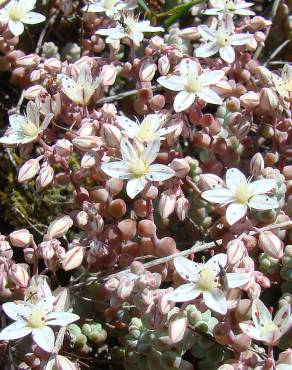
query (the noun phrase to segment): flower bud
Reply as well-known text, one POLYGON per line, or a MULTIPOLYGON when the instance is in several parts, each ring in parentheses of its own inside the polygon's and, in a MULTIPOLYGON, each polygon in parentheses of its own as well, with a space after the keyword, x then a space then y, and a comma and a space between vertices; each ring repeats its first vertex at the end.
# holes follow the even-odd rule
POLYGON ((159 202, 158 209, 161 216, 164 219, 168 217, 174 212, 176 203, 176 196, 172 191, 168 190, 162 193, 159 202))
POLYGON ((165 55, 163 55, 163 56, 159 58, 158 63, 158 69, 160 74, 164 76, 168 74, 170 67, 170 63, 169 58, 165 55))
POLYGON ((252 17, 249 24, 253 31, 257 31, 258 30, 263 29, 271 25, 271 21, 267 20, 264 18, 260 16, 256 16, 252 17))
POLYGON ((79 227, 84 227, 88 222, 88 215, 85 211, 82 211, 78 212, 78 213, 76 217, 76 221, 79 227))
POLYGON ((261 154, 261 153, 258 152, 251 158, 249 170, 251 175, 256 177, 260 176, 264 168, 264 160, 261 154))
POLYGON ((256 71, 259 77, 260 81, 264 84, 270 85, 272 84, 271 71, 265 67, 261 66, 260 66, 256 68, 256 71))
POLYGON ((262 88, 260 94, 260 105, 261 109, 271 114, 273 116, 278 105, 278 99, 276 95, 272 89, 268 88, 262 88))
POLYGON ((32 248, 24 248, 23 252, 25 261, 29 264, 33 264, 35 260, 35 256, 34 249, 32 248))
POLYGON ((57 355, 55 359, 54 368, 56 370, 78 370, 78 367, 72 362, 67 358, 61 355, 57 355))
POLYGON ((171 340, 172 344, 174 344, 180 342, 183 338, 188 325, 188 321, 185 315, 183 314, 178 314, 172 319, 171 319, 169 324, 168 325, 168 334, 171 340))
POLYGON ((28 88, 28 89, 24 91, 24 98, 28 100, 32 100, 38 97, 42 94, 46 93, 46 90, 40 85, 35 85, 28 88))
POLYGON ((250 109, 257 107, 259 104, 259 95, 252 91, 250 91, 240 97, 240 102, 243 107, 248 108, 252 108, 250 109))
POLYGON ((281 259, 283 256, 283 247, 284 245, 282 241, 274 234, 270 231, 265 231, 261 233, 260 233, 258 241, 259 247, 269 256, 277 259, 281 259))
POLYGON ((52 239, 59 238, 65 235, 69 229, 70 228, 72 227, 73 223, 72 219, 68 216, 60 216, 60 217, 54 220, 49 226, 47 232, 47 240, 52 239))
POLYGON ((62 65, 60 60, 59 60, 55 58, 50 58, 46 60, 45 59, 44 66, 45 70, 51 73, 59 73, 61 70, 62 65))
POLYGON ((198 31, 197 27, 189 27, 184 29, 179 32, 179 37, 183 39, 184 40, 198 40, 201 36, 199 32, 198 31))
POLYGON ((99 137, 95 136, 81 136, 74 138, 72 141, 73 145, 78 149, 82 151, 86 151, 90 149, 97 148, 98 148, 101 142, 101 140, 99 137))
POLYGON ((49 241, 44 241, 38 245, 38 251, 39 257, 43 258, 45 260, 51 260, 53 257, 55 253, 53 246, 53 244, 49 241))
POLYGON ((61 140, 57 140, 56 145, 55 143, 54 148, 57 154, 61 157, 69 157, 71 154, 73 150, 73 146, 71 142, 69 140, 65 139, 59 139, 61 140))
POLYGON ((116 79, 117 73, 116 68, 113 66, 115 65, 104 65, 102 68, 100 75, 102 78, 102 82, 103 86, 110 86, 114 84, 116 79))
POLYGON ((20 58, 16 61, 16 66, 25 67, 35 67, 39 64, 40 60, 40 57, 36 54, 28 54, 30 55, 26 55, 20 58))
POLYGON ((288 349, 280 353, 279 356, 277 363, 278 365, 283 364, 284 364, 292 366, 292 349, 290 348, 288 348, 288 349))
POLYGON ((0 256, 9 259, 11 259, 13 255, 13 251, 8 241, 4 240, 0 240, 0 256))
POLYGON ((164 39, 159 36, 155 36, 150 39, 149 46, 154 49, 160 49, 164 44, 164 39))
POLYGON ((42 167, 36 180, 36 187, 37 191, 41 191, 42 190, 46 187, 53 181, 54 175, 54 171, 52 167, 48 165, 44 166, 46 167, 42 167))
POLYGON ((200 174, 199 186, 202 191, 210 190, 219 187, 223 187, 224 183, 224 182, 221 178, 216 175, 212 174, 202 174, 201 176, 200 174))
POLYGON ((39 161, 36 159, 30 159, 22 165, 19 171, 18 176, 18 182, 23 183, 32 179, 37 175, 40 170, 40 168, 39 161))
POLYGON ((89 151, 83 155, 80 166, 85 169, 88 169, 93 167, 100 163, 100 160, 98 154, 95 150, 91 150, 89 151))
POLYGON ((143 62, 142 63, 140 67, 139 73, 139 77, 142 82, 143 81, 148 82, 152 80, 155 74, 157 67, 155 63, 151 61, 147 60, 143 62))
POLYGON ((84 255, 84 248, 82 247, 73 247, 73 248, 66 252, 66 254, 62 262, 62 268, 66 271, 68 271, 74 269, 78 267, 82 264, 82 262, 84 255))
POLYGON ((28 230, 24 229, 23 229, 12 232, 9 236, 10 242, 14 247, 16 247, 23 248, 29 245, 32 239, 32 237, 28 230))
POLYGON ((111 124, 103 124, 101 131, 101 134, 103 139, 110 147, 119 148, 120 146, 120 142, 122 138, 122 136, 121 132, 119 128, 111 124))
POLYGON ((9 276, 13 283, 21 287, 27 287, 29 280, 29 276, 27 270, 21 265, 19 264, 15 264, 11 266, 9 270, 9 276))
POLYGON ((189 207, 189 201, 184 197, 180 197, 176 202, 175 207, 175 211, 180 221, 183 221, 186 217, 188 213, 189 207))
POLYGON ((227 253, 228 263, 232 265, 234 265, 241 261, 243 257, 247 256, 247 252, 243 242, 241 240, 235 239, 227 243, 227 253))
POLYGON ((173 159, 169 166, 175 171, 175 176, 181 178, 182 178, 186 177, 190 170, 190 167, 186 160, 183 158, 177 158, 173 159))
POLYGON ((41 78, 41 71, 39 70, 33 70, 30 74, 30 81, 33 82, 39 81, 41 78))
POLYGON ((251 123, 248 121, 243 121, 237 126, 236 131, 236 137, 240 140, 244 139, 248 134, 251 128, 251 123))

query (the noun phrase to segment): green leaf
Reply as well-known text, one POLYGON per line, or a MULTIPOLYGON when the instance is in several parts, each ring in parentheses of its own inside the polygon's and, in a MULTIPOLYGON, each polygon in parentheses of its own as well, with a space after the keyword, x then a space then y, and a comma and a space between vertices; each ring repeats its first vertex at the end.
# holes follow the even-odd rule
POLYGON ((162 13, 156 14, 156 17, 159 18, 170 16, 177 16, 179 17, 183 15, 188 12, 189 9, 194 6, 207 1, 208 0, 196 0, 189 3, 181 4, 167 11, 162 13))
POLYGON ((145 2, 144 0, 138 0, 137 2, 140 8, 144 11, 149 14, 150 18, 153 17, 155 17, 156 16, 154 12, 151 11, 151 10, 145 2))

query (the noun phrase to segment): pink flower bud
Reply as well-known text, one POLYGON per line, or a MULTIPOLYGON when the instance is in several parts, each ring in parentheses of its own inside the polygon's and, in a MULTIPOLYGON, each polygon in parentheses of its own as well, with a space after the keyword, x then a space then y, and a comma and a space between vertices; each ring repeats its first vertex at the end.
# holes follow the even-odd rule
POLYGON ((240 140, 244 139, 248 134, 251 128, 251 123, 249 121, 245 120, 241 122, 240 123, 237 127, 236 132, 236 137, 240 140))
POLYGON ((252 108, 250 109, 257 107, 259 104, 259 95, 252 91, 250 91, 240 97, 240 102, 243 107, 248 108, 252 108))
POLYGON ((257 152, 259 153, 254 154, 250 162, 250 168, 249 166, 250 173, 251 175, 256 177, 260 176, 264 168, 264 160, 261 154, 261 153, 257 152))
POLYGON ((197 27, 189 27, 180 31, 179 36, 184 40, 198 40, 201 36, 199 32, 198 31, 197 27))
POLYGON ((201 189, 204 191, 212 189, 219 187, 221 187, 224 185, 224 181, 219 177, 217 175, 211 174, 203 174, 200 176, 199 185, 200 189, 201 189))
POLYGON ((23 183, 32 179, 37 175, 40 169, 39 161, 36 159, 31 159, 29 160, 23 164, 19 171, 18 178, 18 182, 23 183))
POLYGON ((96 127, 93 122, 94 121, 89 121, 85 119, 81 121, 81 126, 77 132, 80 137, 86 136, 94 136, 96 132, 96 127))
POLYGON ((93 220, 91 220, 89 224, 93 232, 97 233, 95 234, 100 234, 102 232, 104 225, 104 221, 102 217, 98 214, 97 214, 93 220))
POLYGON ((30 75, 30 81, 33 82, 39 81, 41 78, 41 71, 39 70, 33 70, 30 75))
POLYGON ((261 109, 271 114, 273 116, 278 105, 278 99, 276 95, 272 89, 268 88, 262 88, 260 94, 260 105, 261 109))
POLYGON ((101 142, 101 140, 99 137, 95 136, 79 136, 81 137, 74 138, 72 141, 73 145, 78 149, 82 151, 86 151, 90 149, 97 148, 98 148, 101 142))
POLYGON ((120 280, 118 287, 116 292, 118 297, 122 300, 124 300, 128 297, 129 297, 132 292, 134 285, 134 280, 130 279, 126 277, 122 277, 120 280))
POLYGON ((271 71, 265 67, 261 66, 260 66, 256 68, 256 71, 258 75, 260 80, 263 84, 272 85, 271 71))
POLYGON ((256 17, 252 17, 250 21, 250 25, 253 31, 255 31, 266 28, 267 26, 271 25, 271 21, 267 20, 264 18, 260 16, 254 16, 256 17))
POLYGON ((167 190, 162 193, 159 202, 158 209, 161 216, 164 219, 168 217, 174 212, 175 208, 176 200, 176 196, 171 190, 167 190))
POLYGON ((56 145, 55 143, 54 148, 57 154, 62 157, 69 157, 71 154, 73 150, 73 146, 71 142, 69 140, 65 139, 59 139, 61 140, 57 140, 56 145))
POLYGON ((89 151, 83 155, 81 162, 81 164, 80 164, 82 168, 87 169, 91 168, 99 164, 100 163, 100 159, 97 152, 95 150, 91 150, 89 151))
POLYGON ((228 263, 232 265, 234 265, 238 263, 241 259, 247 255, 247 252, 243 242, 241 240, 235 239, 234 239, 227 244, 227 253, 228 263))
POLYGON ((16 65, 18 66, 25 67, 34 67, 38 65, 40 61, 40 57, 36 54, 28 54, 30 55, 25 55, 25 56, 20 58, 16 61, 16 65))
POLYGON ((21 287, 27 287, 29 280, 29 276, 26 269, 20 264, 15 264, 13 265, 12 265, 9 271, 9 276, 13 283, 21 287))
POLYGON ((15 247, 23 248, 29 245, 32 239, 32 237, 28 230, 24 229, 23 229, 12 232, 9 236, 11 245, 15 247))
POLYGON ((68 271, 74 269, 78 267, 82 264, 82 262, 84 255, 84 248, 82 247, 74 247, 68 251, 65 256, 62 262, 62 268, 66 271, 68 271))
POLYGON ((24 95, 25 99, 32 100, 33 100, 38 97, 42 94, 46 93, 46 89, 45 89, 40 85, 36 85, 29 87, 26 91, 25 89, 24 95))
POLYGON ((76 217, 76 221, 78 225, 78 226, 83 227, 88 223, 88 215, 85 211, 82 211, 78 212, 78 213, 76 217))
POLYGON ((162 38, 158 36, 155 36, 150 39, 149 46, 154 49, 159 49, 164 45, 164 41, 163 38, 162 38))
POLYGON ((226 322, 220 322, 215 326, 214 331, 214 336, 217 342, 220 344, 225 346, 226 345, 232 344, 234 337, 233 331, 232 331, 230 323, 226 322))
POLYGON ((271 286, 271 283, 269 279, 262 273, 258 271, 255 271, 254 274, 255 280, 261 287, 268 288, 271 286))
POLYGON ((102 68, 100 75, 102 78, 102 82, 103 86, 110 86, 114 84, 116 79, 117 73, 116 68, 113 66, 115 65, 104 65, 102 68))
POLYGON ((61 355, 57 355, 55 361, 54 366, 55 370, 78 370, 78 367, 72 362, 67 358, 61 355))
POLYGON ((235 337, 232 344, 233 349, 241 353, 242 352, 244 352, 250 347, 251 343, 251 339, 247 334, 243 333, 235 336, 235 337))
POLYGON ((290 348, 280 353, 279 356, 277 363, 278 364, 286 364, 292 366, 292 349, 290 348))
POLYGON ((182 178, 186 177, 190 170, 190 167, 187 161, 183 158, 174 158, 170 164, 170 166, 175 172, 175 176, 181 178, 182 178))
POLYGON ((25 261, 29 264, 33 264, 35 260, 35 256, 34 249, 32 248, 24 248, 23 252, 25 261))
POLYGON ((101 134, 104 141, 110 146, 115 148, 119 148, 120 146, 120 142, 122 138, 122 136, 121 132, 119 128, 113 125, 109 124, 103 124, 101 131, 101 134))
POLYGON ((261 32, 256 32, 254 35, 256 40, 258 43, 263 45, 266 39, 266 37, 265 33, 264 33, 260 31, 261 32))
POLYGON ((60 216, 60 217, 54 220, 49 226, 47 232, 47 240, 52 239, 59 238, 65 235, 69 229, 70 228, 72 227, 73 223, 72 219, 68 216, 60 216))
POLYGON ((270 231, 265 231, 261 233, 260 233, 258 241, 259 247, 269 256, 277 259, 281 259, 283 256, 283 249, 284 245, 282 241, 274 234, 270 231))
POLYGON ((51 260, 53 257, 55 253, 53 245, 51 242, 52 241, 44 241, 38 245, 38 251, 39 257, 43 258, 45 260, 51 260))
POLYGON ((55 58, 50 58, 46 60, 45 59, 44 66, 45 70, 51 73, 59 73, 61 70, 61 65, 62 67, 61 61, 55 58))
POLYGON ((54 171, 52 167, 48 165, 47 165, 43 167, 42 167, 36 180, 36 187, 37 191, 41 191, 42 190, 46 187, 53 181, 54 175, 54 171))
POLYGON ((188 321, 184 314, 178 314, 173 318, 171 319, 168 325, 168 334, 171 340, 172 344, 175 344, 181 341, 183 338, 188 325, 188 321))
POLYGON ((184 197, 180 197, 176 202, 175 207, 175 211, 180 221, 183 221, 186 217, 188 213, 189 207, 189 201, 184 197))
POLYGON ((140 67, 139 73, 139 77, 141 81, 146 81, 148 82, 152 80, 155 74, 157 67, 155 63, 151 61, 147 60, 145 61, 143 61, 140 67))
POLYGON ((13 255, 13 251, 8 241, 4 240, 0 240, 0 256, 5 258, 7 259, 11 259, 13 255))
POLYGON ((164 55, 160 57, 158 61, 158 69, 160 74, 163 75, 167 75, 169 71, 170 67, 170 63, 169 58, 165 55, 164 55))

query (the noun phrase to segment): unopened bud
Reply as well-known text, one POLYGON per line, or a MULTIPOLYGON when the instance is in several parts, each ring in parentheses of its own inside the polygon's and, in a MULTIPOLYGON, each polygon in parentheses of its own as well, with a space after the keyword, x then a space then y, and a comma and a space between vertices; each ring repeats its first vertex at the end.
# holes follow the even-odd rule
POLYGON ((260 233, 258 241, 259 247, 269 256, 277 259, 281 259, 283 256, 283 249, 284 245, 282 241, 274 234, 270 231, 265 231, 261 233, 260 233))
POLYGON ((100 138, 95 136, 79 136, 81 137, 74 138, 72 141, 73 145, 78 149, 82 151, 86 151, 90 149, 97 148, 99 148, 98 147, 100 143, 100 138))
POLYGON ((72 219, 68 216, 61 216, 53 221, 49 226, 48 228, 47 235, 48 239, 60 238, 61 237, 65 235, 69 229, 70 228, 72 227, 73 223, 72 219))
POLYGON ((169 166, 175 171, 175 176, 181 178, 182 178, 186 177, 190 170, 190 167, 188 163, 185 159, 181 158, 176 158, 174 159, 173 159, 169 166))
POLYGON ((79 367, 78 367, 72 362, 67 358, 63 356, 59 355, 56 356, 56 357, 54 366, 55 370, 78 370, 79 367))
POLYGON ((35 67, 39 64, 40 60, 40 57, 36 54, 28 54, 30 55, 25 55, 25 56, 20 58, 16 61, 16 65, 18 66, 25 67, 35 67))
POLYGON ((19 264, 16 264, 12 265, 9 271, 9 276, 13 283, 21 287, 27 287, 29 280, 29 276, 27 271, 24 267, 19 264))
POLYGON ((271 71, 265 67, 261 66, 260 66, 256 68, 256 71, 259 77, 259 78, 263 84, 267 84, 270 85, 272 84, 271 71))
POLYGON ((197 27, 189 27, 180 31, 179 34, 180 38, 184 39, 185 40, 198 40, 201 36, 199 32, 198 31, 197 27))
POLYGON ((41 191, 42 190, 46 187, 53 181, 54 175, 54 171, 52 167, 48 165, 47 165, 43 167, 42 167, 36 180, 36 187, 37 191, 41 191))
POLYGON ((76 217, 76 221, 78 225, 78 226, 83 227, 88 223, 88 215, 85 211, 82 211, 78 212, 78 213, 76 217))
POLYGON ((168 217, 172 214, 175 209, 176 200, 176 196, 172 191, 168 190, 162 193, 159 202, 158 209, 161 216, 164 219, 168 217))
POLYGON ((180 197, 176 202, 175 207, 175 211, 179 220, 182 221, 185 219, 188 213, 189 207, 189 201, 184 197, 180 197))
POLYGON ((39 161, 36 159, 31 159, 29 160, 23 164, 19 171, 18 176, 18 182, 23 183, 32 179, 37 175, 40 170, 40 168, 39 161))
POLYGON ((261 109, 271 114, 273 116, 278 105, 278 99, 276 95, 272 89, 270 88, 263 88, 260 93, 260 105, 261 109))
POLYGON ((264 18, 260 16, 254 16, 256 17, 252 17, 249 24, 253 31, 255 31, 266 28, 266 27, 271 25, 271 21, 267 20, 264 18))
POLYGON ((160 57, 158 61, 158 69, 160 74, 163 75, 167 75, 169 71, 170 67, 170 63, 169 58, 165 55, 161 57, 160 57))
POLYGON ((44 69, 51 73, 59 73, 61 70, 62 65, 60 60, 59 60, 55 58, 49 58, 51 59, 47 59, 44 63, 44 69))
POLYGON ((249 91, 249 92, 245 94, 240 97, 240 102, 243 107, 248 108, 254 108, 258 106, 259 104, 259 97, 255 92, 251 91, 249 91))
POLYGON ((24 229, 21 229, 13 232, 9 235, 10 243, 15 247, 23 248, 29 245, 32 239, 31 240, 31 235, 28 230, 24 229))
POLYGON ((237 126, 236 133, 236 137, 240 140, 244 139, 248 134, 250 130, 251 127, 251 123, 248 121, 243 121, 237 126))
POLYGON ((139 76, 140 80, 143 81, 148 82, 152 80, 155 74, 157 67, 155 63, 151 61, 145 60, 147 61, 142 62, 141 67, 140 65, 139 76))
POLYGON ((264 168, 264 160, 262 155, 258 152, 259 153, 254 154, 250 162, 250 168, 249 166, 250 173, 251 175, 256 177, 260 176, 264 168))
POLYGON ((11 259, 13 255, 13 251, 8 241, 4 240, 0 240, 0 256, 3 257, 8 258, 6 259, 11 259))
POLYGON ((82 264, 82 262, 84 255, 84 248, 82 247, 74 247, 68 251, 65 256, 62 262, 62 268, 66 271, 68 271, 74 269, 78 267, 82 264))
POLYGON ((33 264, 35 261, 35 253, 33 248, 24 248, 23 252, 25 261, 29 264, 33 264))
POLYGON ((234 239, 227 244, 227 253, 228 263, 232 265, 234 265, 241 261, 243 257, 246 256, 247 252, 243 242, 241 240, 235 239, 234 239))
POLYGON ((61 140, 57 140, 56 145, 55 143, 54 148, 58 155, 62 157, 69 157, 71 154, 73 150, 73 146, 71 142, 69 140, 65 139, 59 139, 61 140))
POLYGON ((111 147, 118 148, 120 147, 120 142, 122 138, 122 136, 121 132, 119 128, 113 125, 109 124, 103 124, 101 131, 101 133, 102 137, 107 144, 111 147))
POLYGON ((188 321, 186 316, 183 314, 178 314, 172 319, 168 325, 168 333, 172 343, 174 344, 180 342, 183 338, 188 325, 188 321))
POLYGON ((40 95, 45 93, 46 91, 42 86, 38 85, 36 85, 29 87, 24 93, 24 98, 28 100, 32 100, 40 96, 40 95))
POLYGON ((164 41, 163 38, 162 38, 158 36, 155 36, 150 39, 149 46, 154 49, 159 49, 164 45, 164 41))
POLYGON ((199 185, 200 189, 204 191, 220 187, 223 187, 224 183, 224 182, 221 178, 216 175, 212 174, 203 174, 200 176, 199 185))
POLYGON ((117 73, 116 68, 112 65, 104 65, 102 68, 100 75, 102 78, 102 82, 103 86, 110 86, 114 84, 116 79, 117 73))

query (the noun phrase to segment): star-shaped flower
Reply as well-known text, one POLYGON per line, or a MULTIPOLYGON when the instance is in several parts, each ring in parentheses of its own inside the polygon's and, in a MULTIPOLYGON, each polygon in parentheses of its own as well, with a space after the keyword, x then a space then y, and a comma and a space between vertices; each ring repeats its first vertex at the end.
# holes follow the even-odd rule
POLYGON ((245 16, 250 16, 255 14, 254 12, 246 8, 252 7, 253 3, 242 1, 244 0, 211 0, 210 2, 213 8, 205 10, 203 13, 207 15, 217 15, 223 13, 228 13, 245 16))
POLYGON ((97 13, 101 12, 105 12, 108 17, 112 17, 118 13, 123 9, 127 7, 126 3, 120 0, 90 0, 86 6, 84 6, 82 10, 86 12, 95 12, 97 13))
POLYGON ((281 76, 279 76, 274 73, 271 74, 271 77, 274 84, 280 96, 288 99, 290 94, 292 91, 292 66, 287 64, 285 64, 282 71, 281 76))
POLYGON ((209 87, 219 82, 224 76, 224 72, 217 70, 200 73, 201 71, 200 65, 194 61, 189 59, 183 59, 180 64, 178 70, 179 68, 180 75, 163 76, 158 78, 158 83, 169 90, 179 91, 174 100, 174 111, 179 112, 185 110, 191 106, 197 97, 208 103, 222 105, 222 99, 209 87))
POLYGON ((123 160, 105 163, 101 166, 102 170, 110 177, 121 179, 128 179, 127 187, 126 188, 128 196, 133 199, 137 194, 143 190, 146 185, 147 181, 164 181, 174 176, 175 172, 168 166, 160 164, 152 164, 157 156, 160 149, 160 140, 158 139, 151 142, 139 152, 133 146, 127 139, 122 138, 120 148, 123 160))
POLYGON ((4 23, 8 23, 8 27, 11 32, 16 36, 18 36, 22 34, 24 30, 24 24, 37 24, 43 22, 46 18, 42 15, 38 13, 30 11, 35 7, 36 0, 11 0, 4 8, 0 10, 0 21, 4 23))
MULTIPOLYGON (((227 303, 223 287, 221 286, 219 277, 221 269, 224 269, 227 263, 227 255, 222 253, 216 255, 203 264, 193 262, 186 258, 181 256, 174 258, 174 264, 176 271, 186 280, 190 282, 182 285, 174 290, 170 297, 170 299, 176 302, 185 302, 193 300, 203 294, 203 302, 211 309, 223 315, 225 315, 227 311, 227 303)), ((228 287, 230 289, 239 287, 249 282, 251 276, 247 273, 225 273, 228 287)))
POLYGON ((239 325, 242 331, 250 337, 254 339, 262 342, 268 345, 273 345, 277 344, 278 340, 290 329, 292 325, 292 317, 290 311, 290 306, 288 303, 281 308, 280 309, 275 316, 273 321, 271 314, 267 308, 264 304, 260 299, 255 299, 252 304, 252 315, 253 325, 248 323, 240 323, 239 325))
POLYGON ((234 26, 232 17, 229 13, 226 17, 222 17, 217 30, 209 28, 207 25, 199 25, 198 30, 201 35, 207 42, 198 47, 195 52, 196 57, 205 58, 212 56, 219 52, 221 58, 225 61, 229 63, 233 63, 235 59, 235 52, 232 46, 237 46, 246 44, 250 39, 252 35, 245 33, 234 33, 234 26))
POLYGON ((266 210, 280 207, 277 201, 274 197, 267 196, 266 193, 272 190, 276 184, 275 180, 271 179, 263 179, 252 182, 248 181, 242 172, 235 168, 226 170, 226 187, 220 187, 210 190, 208 190, 202 193, 202 198, 210 202, 216 203, 228 206, 226 210, 226 219, 229 224, 232 225, 242 218, 246 213, 248 207, 260 210, 266 210))
POLYGON ((95 91, 101 82, 101 78, 99 77, 92 79, 91 69, 88 64, 84 64, 80 67, 80 71, 78 75, 77 79, 73 79, 64 74, 58 74, 58 79, 60 79, 62 83, 62 87, 63 91, 68 97, 71 100, 78 105, 85 106, 89 104, 90 100, 95 92, 95 91))
POLYGON ((15 340, 31 334, 34 341, 37 345, 46 351, 51 352, 54 346, 55 340, 54 331, 48 326, 65 326, 79 319, 79 316, 75 314, 67 312, 53 312, 54 307, 53 305, 55 298, 51 296, 37 302, 35 305, 25 301, 18 301, 5 303, 1 306, 8 317, 15 321, 15 322, 2 330, 0 334, 0 340, 15 340))
POLYGON ((115 116, 121 128, 125 131, 126 135, 130 138, 135 138, 142 142, 149 142, 154 140, 160 137, 162 137, 176 130, 179 126, 175 125, 166 128, 162 126, 164 125, 166 120, 166 116, 155 114, 148 114, 143 120, 140 125, 138 122, 133 121, 128 118, 124 116, 115 116))
POLYGON ((30 101, 27 105, 26 115, 13 114, 9 116, 10 127, 7 131, 8 135, 0 138, 0 143, 9 145, 13 145, 24 144, 32 142, 37 139, 37 138, 42 131, 47 128, 48 125, 54 114, 47 114, 41 126, 40 125, 39 114, 39 110, 36 104, 30 101))

